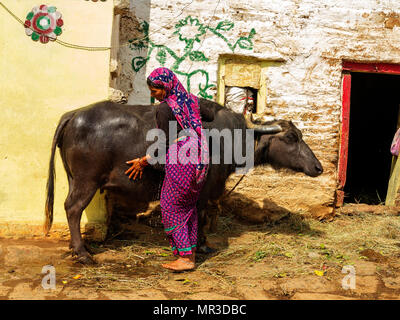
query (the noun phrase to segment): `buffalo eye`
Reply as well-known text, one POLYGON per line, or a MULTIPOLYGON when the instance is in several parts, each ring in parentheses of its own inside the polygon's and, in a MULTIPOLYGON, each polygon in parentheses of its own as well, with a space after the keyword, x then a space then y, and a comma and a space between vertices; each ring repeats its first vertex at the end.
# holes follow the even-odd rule
POLYGON ((297 143, 299 140, 299 138, 295 132, 291 131, 289 131, 289 132, 285 134, 284 139, 287 143, 297 143))

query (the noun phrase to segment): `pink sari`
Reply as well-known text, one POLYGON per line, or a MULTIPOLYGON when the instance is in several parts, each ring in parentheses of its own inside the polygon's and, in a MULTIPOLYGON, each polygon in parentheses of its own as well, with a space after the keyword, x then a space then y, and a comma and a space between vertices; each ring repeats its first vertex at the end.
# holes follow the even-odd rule
POLYGON ((172 110, 182 129, 190 130, 192 134, 180 139, 169 147, 166 157, 165 176, 161 192, 160 202, 164 227, 175 255, 183 255, 192 254, 197 244, 197 234, 198 224, 196 204, 207 175, 209 158, 207 142, 202 130, 202 125, 199 106, 197 97, 187 92, 174 73, 166 68, 157 68, 148 77, 152 83, 163 86, 166 92, 164 100, 172 110), (179 154, 185 155, 184 160, 179 154))

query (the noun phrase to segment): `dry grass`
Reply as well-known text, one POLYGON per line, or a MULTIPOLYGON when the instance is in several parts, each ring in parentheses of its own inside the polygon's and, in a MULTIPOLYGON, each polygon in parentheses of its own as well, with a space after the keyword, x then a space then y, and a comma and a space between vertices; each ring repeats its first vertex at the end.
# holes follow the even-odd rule
POLYGON ((216 265, 235 260, 235 264, 252 265, 259 263, 267 263, 274 266, 265 270, 263 277, 282 277, 312 274, 317 270, 329 267, 331 271, 340 272, 343 266, 353 264, 357 261, 366 259, 360 252, 366 249, 370 249, 384 256, 395 257, 399 255, 400 237, 400 217, 359 213, 357 216, 341 216, 329 223, 322 223, 310 218, 305 218, 296 214, 292 214, 278 223, 258 225, 242 225, 237 222, 233 223, 233 216, 222 217, 218 232, 233 235, 232 239, 239 236, 242 241, 233 241, 215 257, 207 261, 202 268, 216 265))
MULTIPOLYGON (((361 213, 351 216, 341 215, 331 222, 323 223, 294 213, 275 223, 253 224, 237 219, 232 214, 226 213, 218 219, 218 232, 209 235, 209 240, 219 250, 213 255, 199 256, 197 271, 214 280, 224 292, 234 289, 236 280, 250 275, 242 273, 251 267, 255 269, 251 276, 256 279, 272 279, 294 277, 315 274, 315 271, 328 270, 324 278, 329 280, 336 275, 340 275, 343 266, 353 264, 366 259, 362 254, 367 249, 389 258, 398 258, 400 249, 400 217, 391 215, 376 215, 369 213, 361 213)), ((116 259, 110 263, 103 263, 101 267, 85 267, 81 269, 82 278, 79 285, 94 287, 102 290, 121 291, 150 288, 157 289, 162 281, 169 280, 169 273, 161 270, 158 265, 162 261, 173 259, 166 242, 142 240, 119 241, 104 245, 106 254, 116 259)))
POLYGON ((114 291, 127 292, 132 290, 132 288, 143 289, 151 288, 158 289, 158 281, 167 277, 167 272, 162 272, 157 266, 159 261, 172 257, 171 249, 150 241, 130 240, 118 240, 95 248, 100 254, 94 257, 100 260, 100 265, 89 266, 91 265, 83 266, 80 271, 81 277, 79 285, 109 291, 114 291), (99 258, 104 253, 105 257, 99 258))

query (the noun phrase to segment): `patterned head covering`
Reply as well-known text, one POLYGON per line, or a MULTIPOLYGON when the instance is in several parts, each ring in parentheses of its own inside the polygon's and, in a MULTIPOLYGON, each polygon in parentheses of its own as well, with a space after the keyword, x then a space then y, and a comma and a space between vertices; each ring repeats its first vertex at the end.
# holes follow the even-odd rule
POLYGON ((207 172, 209 159, 207 142, 204 134, 202 131, 202 124, 198 99, 196 96, 188 92, 187 91, 174 73, 169 68, 161 67, 156 69, 148 76, 148 80, 152 83, 158 86, 162 86, 165 90, 166 94, 162 102, 166 102, 172 110, 178 122, 183 129, 193 129, 197 134, 200 149, 196 170, 196 179, 197 183, 201 183, 205 179, 207 172))

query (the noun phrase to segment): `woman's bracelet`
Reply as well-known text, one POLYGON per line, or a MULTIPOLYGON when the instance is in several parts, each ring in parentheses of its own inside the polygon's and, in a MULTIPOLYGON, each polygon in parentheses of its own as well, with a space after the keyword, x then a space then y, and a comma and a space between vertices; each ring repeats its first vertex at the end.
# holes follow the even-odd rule
POLYGON ((142 157, 139 161, 140 166, 143 167, 147 166, 148 164, 146 156, 142 157))

